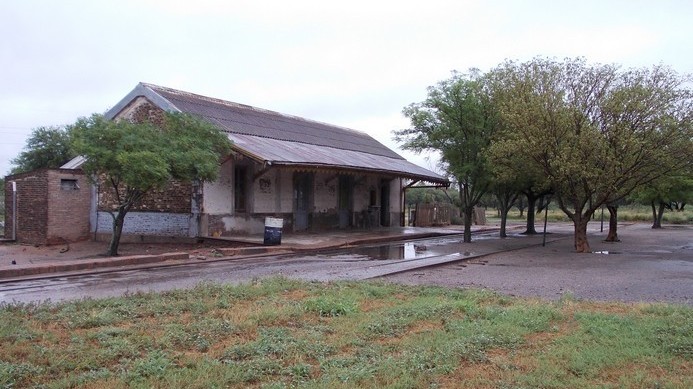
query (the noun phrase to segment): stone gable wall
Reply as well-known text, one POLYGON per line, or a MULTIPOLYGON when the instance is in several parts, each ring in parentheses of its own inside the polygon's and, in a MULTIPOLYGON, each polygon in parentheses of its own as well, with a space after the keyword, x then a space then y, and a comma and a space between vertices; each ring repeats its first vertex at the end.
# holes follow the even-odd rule
MULTIPOLYGON (((141 202, 133 207, 132 211, 150 212, 191 213, 192 184, 188 182, 175 181, 171 181, 163 189, 151 191, 145 196, 141 202)), ((117 204, 115 191, 111 185, 102 181, 98 188, 98 211, 112 211, 117 209, 117 204)))

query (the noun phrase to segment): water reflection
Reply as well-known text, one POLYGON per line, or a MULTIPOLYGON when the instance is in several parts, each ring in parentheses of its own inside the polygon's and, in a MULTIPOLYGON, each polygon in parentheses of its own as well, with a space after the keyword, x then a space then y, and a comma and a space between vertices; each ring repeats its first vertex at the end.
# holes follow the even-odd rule
POLYGON ((372 260, 405 260, 421 258, 432 256, 438 254, 430 252, 427 246, 421 243, 408 242, 399 244, 361 247, 350 248, 348 254, 342 253, 328 256, 333 259, 337 258, 346 259, 345 256, 353 259, 372 260))

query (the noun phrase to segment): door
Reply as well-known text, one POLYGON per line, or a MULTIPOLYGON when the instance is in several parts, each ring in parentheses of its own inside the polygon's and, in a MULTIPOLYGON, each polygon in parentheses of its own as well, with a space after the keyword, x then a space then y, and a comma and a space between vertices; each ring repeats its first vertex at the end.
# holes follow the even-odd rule
POLYGON ((338 208, 339 226, 340 229, 349 228, 352 224, 353 204, 353 187, 354 181, 352 176, 342 175, 339 178, 338 208))
POLYGON ((313 177, 312 173, 295 173, 294 178, 294 231, 306 231, 309 227, 309 215, 312 204, 312 197, 313 177))
POLYGON ((381 180, 381 192, 380 221, 381 226, 390 226, 390 180, 381 180))

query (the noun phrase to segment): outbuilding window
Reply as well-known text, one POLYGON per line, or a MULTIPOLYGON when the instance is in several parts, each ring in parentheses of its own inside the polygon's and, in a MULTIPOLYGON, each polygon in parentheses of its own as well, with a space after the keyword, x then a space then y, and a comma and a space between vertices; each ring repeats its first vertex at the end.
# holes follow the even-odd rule
POLYGON ((75 179, 61 179, 60 186, 62 191, 63 190, 69 191, 73 190, 77 190, 80 189, 78 183, 79 182, 75 179))

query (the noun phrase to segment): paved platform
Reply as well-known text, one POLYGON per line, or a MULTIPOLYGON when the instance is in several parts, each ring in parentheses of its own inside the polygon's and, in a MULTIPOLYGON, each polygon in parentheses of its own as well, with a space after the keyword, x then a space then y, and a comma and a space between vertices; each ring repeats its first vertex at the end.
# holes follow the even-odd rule
MULTIPOLYGON (((264 236, 250 236, 230 238, 209 238, 216 243, 211 255, 192 252, 147 253, 147 244, 142 244, 142 254, 107 257, 97 254, 76 259, 74 255, 65 255, 57 247, 53 255, 34 255, 23 253, 28 247, 6 242, 0 246, 0 282, 22 279, 39 278, 63 273, 76 274, 126 268, 140 268, 176 265, 189 262, 218 261, 252 257, 256 256, 325 250, 346 247, 410 239, 415 239, 458 234, 463 233, 462 226, 452 226, 437 228, 398 227, 367 230, 333 231, 322 233, 297 233, 283 234, 281 245, 271 246, 263 245, 264 236), (230 247, 224 247, 224 242, 228 242, 230 247)), ((473 231, 495 230, 498 226, 474 226, 473 231)), ((106 242, 87 242, 92 246, 105 250, 106 242)))

